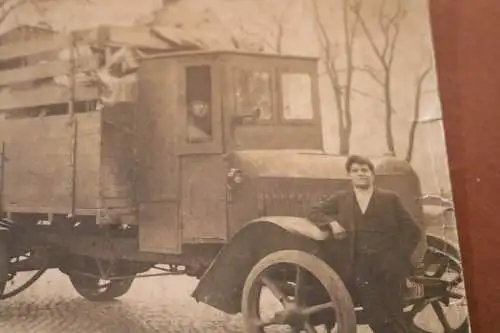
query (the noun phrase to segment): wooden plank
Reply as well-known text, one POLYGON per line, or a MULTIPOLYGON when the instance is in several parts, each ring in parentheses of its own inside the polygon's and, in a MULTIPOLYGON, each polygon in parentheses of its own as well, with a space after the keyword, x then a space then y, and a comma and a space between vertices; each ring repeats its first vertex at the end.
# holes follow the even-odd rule
MULTIPOLYGON (((69 213, 68 207, 55 207, 33 206, 22 206, 10 203, 6 203, 3 209, 7 212, 11 214, 21 213, 28 214, 50 214, 54 215, 55 214, 65 215, 69 213)), ((99 209, 76 209, 75 211, 77 215, 83 215, 90 216, 97 215, 99 209)))
MULTIPOLYGON (((0 110, 7 110, 11 109, 33 107, 45 105, 65 103, 69 101, 70 95, 70 91, 67 87, 61 86, 55 85, 48 85, 26 90, 5 90, 0 93, 0 110)), ((82 84, 78 84, 75 89, 75 101, 88 101, 98 99, 99 95, 98 87, 90 87, 82 84)))
POLYGON ((155 27, 151 29, 155 32, 154 33, 162 37, 178 47, 183 49, 187 48, 200 49, 200 44, 196 42, 196 37, 191 33, 185 31, 184 29, 165 26, 155 27))
MULTIPOLYGON (((57 60, 44 63, 42 63, 32 66, 9 70, 0 71, 0 86, 32 81, 34 80, 68 74, 71 70, 71 61, 57 60)), ((99 60, 98 56, 92 56, 79 59, 76 60, 76 64, 75 73, 82 72, 99 68, 99 60)))
MULTIPOLYGON (((135 139, 134 135, 135 111, 135 103, 117 103, 116 105, 104 108, 100 113, 101 119, 101 130, 99 188, 101 201, 100 207, 105 209, 108 214, 113 215, 121 215, 125 212, 129 212, 134 209, 135 186, 134 182, 135 164, 135 153, 134 149, 135 139)), ((105 220, 100 223, 107 223, 105 220)))
POLYGON ((0 46, 0 61, 21 57, 30 56, 66 48, 70 46, 73 40, 77 45, 86 45, 95 44, 100 42, 104 42, 102 35, 106 36, 106 27, 98 27, 100 28, 87 29, 76 31, 72 33, 62 33, 40 37, 35 40, 16 42, 0 46))
MULTIPOLYGON (((71 155, 73 151, 72 141, 74 133, 74 128, 68 124, 68 115, 37 118, 29 118, 0 122, 0 142, 5 141, 6 153, 6 160, 4 174, 4 190, 2 194, 2 206, 6 211, 31 213, 40 212, 64 214, 71 212, 73 168, 71 155)), ((98 181, 99 171, 100 121, 98 112, 76 115, 79 122, 76 183, 76 207, 78 211, 98 209, 98 181)))
POLYGON ((115 45, 124 46, 139 47, 157 49, 165 50, 172 49, 172 46, 156 37, 152 34, 148 28, 130 27, 109 27, 108 43, 115 45))
POLYGON ((71 39, 70 35, 66 34, 57 34, 57 35, 41 37, 36 39, 36 40, 11 43, 4 46, 0 46, 0 60, 4 60, 31 55, 48 52, 60 49, 65 48, 71 45, 71 39))
POLYGON ((78 135, 76 163, 77 167, 76 172, 76 207, 80 209, 91 209, 99 206, 99 182, 98 184, 101 161, 99 155, 101 147, 101 131, 100 112, 91 112, 87 113, 77 114, 78 124, 78 135))

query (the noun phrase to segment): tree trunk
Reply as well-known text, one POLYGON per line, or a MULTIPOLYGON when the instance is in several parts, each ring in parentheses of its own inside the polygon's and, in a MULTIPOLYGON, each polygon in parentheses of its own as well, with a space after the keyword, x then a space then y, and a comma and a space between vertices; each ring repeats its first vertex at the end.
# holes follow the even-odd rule
POLYGON ((416 120, 415 119, 412 123, 409 134, 409 143, 407 153, 405 159, 408 163, 410 163, 412 159, 413 155, 414 146, 416 131, 418 125, 418 121, 416 120))
POLYGON ((340 129, 339 140, 340 138, 339 145, 339 154, 342 156, 346 156, 349 154, 350 150, 350 133, 345 129, 341 130, 340 129))
POLYGON ((391 93, 390 89, 391 85, 390 67, 386 69, 385 79, 384 86, 384 94, 386 114, 385 116, 386 138, 387 147, 391 155, 396 156, 395 146, 392 129, 392 114, 393 110, 392 105, 391 93))

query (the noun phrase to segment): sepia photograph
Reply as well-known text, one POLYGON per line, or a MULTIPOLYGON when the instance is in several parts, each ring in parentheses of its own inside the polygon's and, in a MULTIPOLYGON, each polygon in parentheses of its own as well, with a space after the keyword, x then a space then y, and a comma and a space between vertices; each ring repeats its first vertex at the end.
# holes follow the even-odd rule
POLYGON ((471 333, 435 62, 428 1, 389 0, 0 0, 0 333, 62 332, 131 333, 211 332, 248 333, 279 332, 368 333, 471 333))

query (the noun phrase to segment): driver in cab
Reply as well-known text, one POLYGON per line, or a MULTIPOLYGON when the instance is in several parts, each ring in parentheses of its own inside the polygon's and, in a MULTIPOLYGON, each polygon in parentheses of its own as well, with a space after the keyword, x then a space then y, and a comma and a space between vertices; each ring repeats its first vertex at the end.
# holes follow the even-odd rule
POLYGON ((188 104, 187 133, 187 138, 189 142, 208 142, 211 138, 211 119, 209 109, 209 105, 205 102, 201 100, 193 100, 188 104))

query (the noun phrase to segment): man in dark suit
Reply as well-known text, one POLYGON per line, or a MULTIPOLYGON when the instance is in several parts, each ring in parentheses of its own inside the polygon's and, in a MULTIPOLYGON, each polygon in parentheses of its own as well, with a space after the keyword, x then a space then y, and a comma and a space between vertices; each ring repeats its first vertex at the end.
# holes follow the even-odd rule
POLYGON ((331 230, 336 243, 342 245, 343 252, 335 255, 343 258, 346 275, 354 278, 357 296, 367 316, 369 325, 374 333, 403 333, 410 332, 403 318, 403 295, 406 284, 406 278, 412 274, 413 270, 411 255, 421 239, 421 231, 404 206, 396 193, 374 187, 375 172, 373 164, 369 159, 359 156, 350 156, 346 163, 346 169, 352 181, 352 189, 341 192, 319 203, 311 209, 308 219, 320 227, 331 230))

